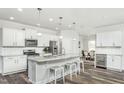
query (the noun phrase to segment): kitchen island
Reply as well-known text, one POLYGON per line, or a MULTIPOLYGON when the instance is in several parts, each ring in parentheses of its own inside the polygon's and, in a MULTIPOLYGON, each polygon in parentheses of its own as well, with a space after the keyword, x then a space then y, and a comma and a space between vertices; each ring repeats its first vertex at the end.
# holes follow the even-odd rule
MULTIPOLYGON (((68 63, 70 63, 77 62, 77 66, 79 73, 80 71, 80 65, 79 56, 77 55, 70 54, 68 55, 54 56, 42 57, 44 56, 32 57, 28 58, 28 75, 29 79, 32 83, 39 84, 44 84, 50 82, 54 80, 54 74, 51 74, 50 72, 50 68, 54 66, 63 66, 68 63)), ((66 70, 65 73, 65 75, 68 75, 69 73, 70 72, 66 70)), ((59 76, 58 77, 59 79, 59 76)))

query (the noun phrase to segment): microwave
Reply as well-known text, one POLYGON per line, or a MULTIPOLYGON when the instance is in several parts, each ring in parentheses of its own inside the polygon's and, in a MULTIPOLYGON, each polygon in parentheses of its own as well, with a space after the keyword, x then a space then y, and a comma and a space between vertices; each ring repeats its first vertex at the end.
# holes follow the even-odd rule
POLYGON ((37 47, 38 43, 38 40, 32 39, 25 39, 25 47, 37 47))

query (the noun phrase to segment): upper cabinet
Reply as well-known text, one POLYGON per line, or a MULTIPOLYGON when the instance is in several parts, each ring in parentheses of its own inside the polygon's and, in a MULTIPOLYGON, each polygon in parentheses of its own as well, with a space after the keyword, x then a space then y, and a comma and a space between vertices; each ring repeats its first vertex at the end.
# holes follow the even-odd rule
POLYGON ((102 33, 97 33, 96 38, 96 46, 98 47, 102 46, 102 33))
POLYGON ((50 40, 54 41, 58 41, 58 37, 55 35, 46 34, 38 35, 36 30, 29 29, 23 30, 14 29, 8 28, 1 28, 0 31, 0 45, 3 46, 11 46, 9 47, 14 46, 15 47, 16 46, 20 46, 18 47, 23 46, 25 46, 25 39, 34 39, 38 40, 38 46, 49 46, 49 42, 50 40))
POLYGON ((97 33, 96 40, 96 46, 99 47, 121 47, 122 43, 122 32, 120 31, 114 31, 110 32, 105 32, 97 33))
POLYGON ((44 34, 40 35, 42 36, 38 36, 38 46, 49 46, 49 41, 58 41, 58 37, 54 35, 44 34))
POLYGON ((25 45, 24 41, 25 37, 24 31, 22 30, 13 29, 7 28, 3 28, 0 30, 1 36, 0 35, 1 41, 1 46, 24 46, 25 45))
POLYGON ((25 32, 25 38, 28 39, 37 39, 37 31, 35 30, 30 29, 26 29, 25 32))

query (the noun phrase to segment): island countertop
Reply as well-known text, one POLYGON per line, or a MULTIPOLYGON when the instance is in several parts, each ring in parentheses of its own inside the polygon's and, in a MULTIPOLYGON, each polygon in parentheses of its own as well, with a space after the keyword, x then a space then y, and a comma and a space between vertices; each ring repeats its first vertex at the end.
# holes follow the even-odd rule
POLYGON ((42 57, 44 56, 31 57, 28 58, 29 61, 40 62, 47 62, 57 60, 62 60, 71 58, 75 58, 79 57, 79 55, 69 54, 67 55, 62 55, 50 56, 42 57))

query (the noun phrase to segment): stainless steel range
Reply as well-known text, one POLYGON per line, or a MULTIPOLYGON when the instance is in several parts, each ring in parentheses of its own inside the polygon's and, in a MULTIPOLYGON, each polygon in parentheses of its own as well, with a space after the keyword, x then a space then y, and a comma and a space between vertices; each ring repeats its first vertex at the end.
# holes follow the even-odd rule
POLYGON ((96 54, 96 66, 101 67, 107 68, 106 67, 107 59, 107 55, 105 54, 96 54))
POLYGON ((37 53, 36 54, 35 49, 30 49, 32 50, 23 50, 23 54, 29 56, 39 56, 39 53, 37 53))
MULTIPOLYGON (((26 55, 27 55, 27 69, 28 67, 28 58, 31 57, 40 56, 40 54, 35 52, 35 49, 29 49, 31 50, 27 49, 29 50, 23 50, 23 54, 26 55)), ((28 69, 27 70, 28 72, 28 69)))

